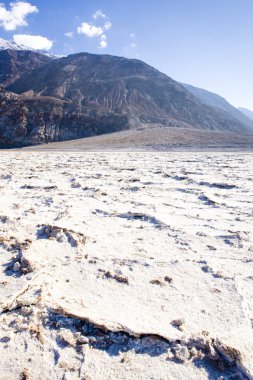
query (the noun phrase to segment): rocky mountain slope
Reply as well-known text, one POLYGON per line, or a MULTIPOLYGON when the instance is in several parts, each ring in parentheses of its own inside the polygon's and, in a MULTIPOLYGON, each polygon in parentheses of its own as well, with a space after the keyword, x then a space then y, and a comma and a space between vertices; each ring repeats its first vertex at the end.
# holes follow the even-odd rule
POLYGON ((17 50, 7 49, 0 51, 0 84, 2 87, 6 87, 14 82, 21 77, 29 73, 33 70, 42 66, 52 60, 48 57, 42 54, 31 51, 25 50, 17 50))
POLYGON ((217 94, 211 92, 188 84, 183 84, 183 86, 195 96, 201 100, 204 104, 220 109, 226 112, 238 120, 242 123, 247 125, 251 128, 253 128, 253 111, 252 114, 252 118, 248 117, 250 115, 245 112, 243 112, 243 109, 238 109, 234 107, 225 99, 217 94))
POLYGON ((201 103, 177 82, 140 61, 104 55, 95 55, 84 53, 80 53, 50 62, 41 68, 33 70, 29 75, 23 76, 8 88, 12 91, 21 94, 32 90, 35 95, 50 96, 61 99, 68 99, 87 108, 94 104, 98 106, 114 112, 127 114, 133 127, 141 123, 159 123, 172 126, 180 126, 184 123, 197 128, 223 130, 229 129, 234 130, 243 130, 243 126, 236 120, 201 103))
POLYGON ((253 121, 253 111, 250 110, 245 108, 240 107, 239 110, 243 113, 249 118, 253 121))
POLYGON ((72 139, 117 131, 128 127, 128 121, 126 116, 107 111, 96 110, 99 107, 90 107, 87 109, 68 100, 63 100, 47 96, 39 96, 19 95, 0 90, 0 148, 9 147, 38 144, 72 139))
POLYGON ((170 127, 193 128, 220 131, 233 131, 241 133, 250 131, 250 126, 221 109, 206 105, 180 84, 141 61, 106 55, 98 55, 82 53, 55 59, 33 51, 7 49, 0 51, 0 140, 1 146, 23 146, 58 141, 62 141, 129 129, 135 129, 145 125, 159 125, 170 127))

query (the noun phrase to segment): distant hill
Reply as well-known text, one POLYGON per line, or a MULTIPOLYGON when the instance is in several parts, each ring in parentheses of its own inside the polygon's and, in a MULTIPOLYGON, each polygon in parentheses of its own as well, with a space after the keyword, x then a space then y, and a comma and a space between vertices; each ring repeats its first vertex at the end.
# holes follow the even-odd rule
POLYGON ((50 57, 38 52, 12 48, 8 45, 0 51, 0 143, 2 147, 22 146, 75 139, 102 134, 132 129, 138 129, 144 126, 159 126, 189 129, 245 133, 253 130, 245 115, 241 120, 225 110, 204 102, 181 84, 141 61, 114 56, 83 53, 76 54, 60 58, 50 57))
POLYGON ((253 111, 249 110, 250 109, 240 107, 239 109, 238 107, 239 111, 240 111, 244 114, 250 119, 253 121, 253 111))
POLYGON ((216 94, 200 88, 198 88, 188 84, 183 84, 184 87, 205 104, 222 110, 226 112, 242 123, 243 123, 250 127, 251 128, 253 128, 253 120, 251 116, 251 119, 247 113, 242 111, 244 109, 236 109, 238 108, 232 106, 227 100, 220 96, 216 94))

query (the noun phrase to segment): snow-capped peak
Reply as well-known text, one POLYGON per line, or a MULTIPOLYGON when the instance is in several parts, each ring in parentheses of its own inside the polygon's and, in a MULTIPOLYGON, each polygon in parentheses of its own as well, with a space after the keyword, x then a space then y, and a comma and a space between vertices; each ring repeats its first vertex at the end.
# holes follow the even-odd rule
POLYGON ((1 38, 0 39, 0 50, 8 50, 6 49, 15 50, 29 50, 28 48, 22 45, 17 44, 13 41, 8 41, 1 38))
POLYGON ((0 37, 0 51, 9 49, 12 50, 23 50, 37 52, 37 53, 45 55, 51 58, 59 58, 63 56, 58 56, 54 55, 42 50, 38 50, 30 48, 20 44, 18 44, 13 41, 8 41, 0 37))

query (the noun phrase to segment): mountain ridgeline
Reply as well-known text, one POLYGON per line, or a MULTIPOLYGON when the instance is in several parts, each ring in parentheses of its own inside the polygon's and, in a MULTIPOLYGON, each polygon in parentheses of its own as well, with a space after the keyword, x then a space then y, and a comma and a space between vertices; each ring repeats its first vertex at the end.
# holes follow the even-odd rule
POLYGON ((250 110, 246 108, 241 107, 239 108, 238 108, 240 112, 244 114, 246 117, 253 121, 253 111, 250 110))
POLYGON ((145 126, 154 125, 191 129, 201 129, 245 133, 253 131, 253 123, 244 115, 237 110, 237 114, 205 102, 182 85, 148 65, 138 60, 128 59, 120 57, 82 53, 76 54, 61 58, 53 58, 33 51, 5 49, 0 51, 0 147, 6 147, 25 146, 51 142, 63 141, 130 129, 135 129, 145 126))
POLYGON ((216 94, 203 89, 192 86, 188 84, 183 84, 184 87, 188 90, 195 96, 204 103, 217 109, 220 109, 232 116, 244 124, 251 128, 253 127, 253 112, 248 110, 248 114, 241 108, 238 109, 234 107, 225 99, 220 96, 216 94), (252 117, 250 117, 250 112, 252 113, 252 117))

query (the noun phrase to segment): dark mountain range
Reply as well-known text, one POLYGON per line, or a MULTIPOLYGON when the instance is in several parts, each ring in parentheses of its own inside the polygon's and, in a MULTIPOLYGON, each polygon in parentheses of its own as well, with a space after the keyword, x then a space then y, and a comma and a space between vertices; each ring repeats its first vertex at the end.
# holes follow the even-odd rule
POLYGON ((253 121, 253 111, 246 108, 241 107, 237 109, 239 109, 239 111, 241 111, 246 116, 253 121))
POLYGON ((222 109, 205 104, 179 83, 140 61, 106 55, 97 55, 82 53, 56 59, 31 51, 7 49, 0 51, 0 141, 1 147, 14 146, 21 146, 74 139, 122 130, 135 129, 144 125, 159 125, 169 127, 193 128, 220 131, 233 131, 242 133, 250 131, 249 125, 241 121, 222 109))

